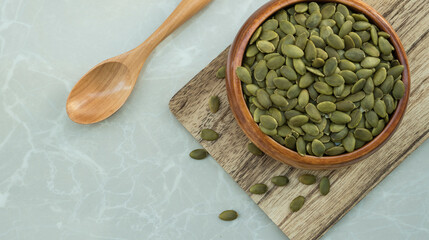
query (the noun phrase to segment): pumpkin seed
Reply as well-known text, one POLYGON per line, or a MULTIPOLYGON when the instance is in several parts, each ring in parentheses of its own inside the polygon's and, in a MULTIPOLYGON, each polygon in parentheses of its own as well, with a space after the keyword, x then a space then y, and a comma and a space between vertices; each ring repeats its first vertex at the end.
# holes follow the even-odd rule
POLYGON ((393 98, 390 94, 386 94, 383 98, 383 100, 386 106, 386 110, 388 114, 392 114, 395 110, 396 106, 395 108, 395 102, 393 98))
POLYGON ((249 191, 253 194, 263 194, 267 192, 268 188, 265 184, 259 183, 257 184, 255 184, 250 187, 249 191))
POLYGON ((293 150, 297 149, 296 148, 296 144, 297 140, 293 135, 289 135, 285 137, 285 146, 290 149, 293 150))
POLYGON ((290 44, 282 46, 282 53, 291 58, 300 58, 304 56, 304 51, 300 48, 294 45, 290 44))
POLYGON ((281 75, 291 81, 296 81, 298 79, 297 75, 295 71, 292 67, 288 66, 285 65, 280 68, 280 71, 281 75))
POLYGON ((309 121, 309 118, 305 115, 299 115, 292 117, 289 119, 289 123, 293 126, 296 127, 300 127, 309 121))
POLYGON ((378 135, 382 132, 385 127, 385 121, 383 120, 379 120, 377 126, 374 128, 373 128, 372 132, 371 132, 374 137, 378 135))
POLYGON ((350 101, 346 100, 342 100, 344 101, 337 102, 336 105, 336 109, 340 111, 347 112, 352 111, 356 107, 354 103, 350 101))
POLYGON ((216 113, 219 109, 220 104, 219 97, 217 96, 211 96, 208 103, 209 108, 212 113, 216 113))
POLYGON ((399 100, 400 99, 405 95, 405 86, 403 82, 399 80, 399 81, 396 82, 393 88, 392 93, 392 94, 394 98, 399 100))
POLYGON ((374 110, 377 114, 379 116, 382 118, 385 118, 387 115, 387 111, 385 103, 380 99, 378 99, 375 101, 374 110))
POLYGON ((368 129, 362 128, 357 128, 354 133, 355 138, 362 141, 367 142, 372 140, 373 139, 373 135, 372 134, 368 129))
POLYGON ((396 79, 401 75, 402 75, 402 74, 404 70, 404 66, 402 65, 399 65, 395 66, 389 69, 388 74, 393 76, 395 80, 396 79))
POLYGON ((369 95, 368 93, 362 101, 361 104, 361 108, 366 112, 367 112, 373 109, 375 102, 375 101, 373 93, 370 93, 369 95))
POLYGON ((301 60, 303 59, 293 59, 293 65, 297 73, 301 74, 299 75, 304 75, 306 72, 306 67, 303 61, 301 60))
POLYGON ((322 102, 318 104, 317 103, 317 108, 320 112, 325 113, 330 113, 335 111, 336 109, 336 104, 332 102, 327 101, 323 101, 325 102, 322 102))
POLYGON ((306 154, 306 145, 305 141, 302 137, 298 137, 296 143, 296 147, 297 151, 301 156, 305 156, 306 154))
POLYGON ((350 122, 351 121, 351 117, 347 114, 339 111, 335 111, 330 115, 330 119, 333 123, 340 124, 346 124, 350 122))
POLYGON ((346 51, 344 56, 349 60, 355 62, 361 62, 365 57, 365 52, 358 48, 352 48, 346 51))
POLYGON ((197 149, 195 150, 194 150, 188 155, 192 158, 196 160, 201 160, 207 157, 208 153, 205 149, 197 149))
POLYGON ((356 140, 353 133, 351 132, 349 132, 346 138, 343 139, 342 142, 344 148, 348 153, 353 152, 355 149, 356 140))
POLYGON ((301 196, 299 196, 293 200, 292 201, 290 204, 290 209, 292 212, 296 212, 300 210, 303 206, 305 202, 305 197, 301 196))
POLYGON ((286 20, 283 20, 279 22, 280 29, 286 34, 292 34, 292 35, 296 33, 296 29, 295 27, 290 21, 286 20))
POLYGON ((216 72, 216 78, 220 79, 224 79, 226 74, 226 68, 227 67, 223 66, 216 72))
POLYGON ((311 174, 304 174, 300 176, 299 177, 299 181, 303 184, 307 185, 311 185, 315 183, 316 181, 316 176, 315 176, 311 174))
POLYGON ((230 221, 234 220, 238 217, 238 213, 236 211, 232 210, 226 210, 219 214, 219 218, 224 221, 230 221))
POLYGON ((248 70, 244 67, 238 67, 236 70, 236 74, 239 79, 243 82, 247 84, 251 84, 252 83, 252 79, 250 74, 248 70))
POLYGON ((307 28, 312 29, 317 27, 320 23, 322 19, 322 14, 319 12, 313 12, 307 19, 305 24, 307 28))
POLYGON ((277 186, 285 186, 289 183, 289 179, 285 176, 274 176, 276 177, 272 177, 271 180, 272 183, 277 186))
POLYGON ((329 193, 330 189, 330 183, 329 178, 325 176, 321 178, 319 186, 319 190, 322 195, 327 195, 329 193))
POLYGON ((385 55, 389 55, 392 51, 392 47, 388 40, 387 40, 383 37, 379 37, 378 42, 379 40, 379 46, 381 53, 383 53, 385 55))
POLYGON ((331 47, 338 50, 340 49, 344 49, 345 47, 344 42, 345 41, 341 39, 341 37, 335 34, 330 34, 326 39, 327 44, 331 47))
POLYGON ((247 146, 248 151, 254 155, 258 156, 262 156, 264 154, 256 145, 252 143, 248 143, 247 146))
POLYGON ((325 154, 329 156, 336 156, 344 153, 345 151, 344 147, 340 146, 335 146, 330 148, 325 151, 325 154))
POLYGON ((394 84, 394 79, 392 75, 388 75, 385 81, 381 84, 380 89, 384 92, 382 93, 387 94, 389 93, 393 90, 394 84))
POLYGON ((333 87, 337 87, 340 86, 345 83, 345 81, 343 77, 339 74, 333 74, 333 75, 326 77, 325 78, 326 83, 333 87))
POLYGON ((265 53, 270 53, 274 52, 275 48, 275 47, 271 42, 264 40, 260 40, 256 42, 256 46, 260 52, 265 53))
POLYGON ((295 84, 295 85, 292 86, 288 89, 287 94, 287 98, 291 99, 296 98, 298 97, 301 91, 301 87, 300 89, 299 86, 295 84))
POLYGON ((218 132, 217 134, 214 130, 210 129, 203 129, 201 132, 200 136, 203 140, 210 141, 214 141, 218 139, 219 137, 218 132))
POLYGON ((362 113, 359 109, 354 109, 350 115, 351 119, 351 121, 347 124, 348 128, 352 129, 357 127, 362 118, 362 113))
POLYGON ((262 115, 261 117, 260 115, 260 122, 263 127, 269 130, 273 130, 277 128, 278 127, 278 123, 275 118, 271 117, 273 116, 266 115, 262 115))

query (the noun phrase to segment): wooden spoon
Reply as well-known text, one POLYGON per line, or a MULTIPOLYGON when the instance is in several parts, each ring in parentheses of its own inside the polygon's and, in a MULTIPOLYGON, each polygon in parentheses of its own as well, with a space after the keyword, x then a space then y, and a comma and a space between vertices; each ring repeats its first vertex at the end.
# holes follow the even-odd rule
POLYGON ((157 45, 176 29, 207 5, 212 0, 182 0, 175 10, 165 21, 149 38, 136 48, 130 51, 104 61, 94 67, 79 80, 70 93, 67 100, 66 109, 71 120, 81 124, 89 124, 98 122, 107 118, 117 111, 125 102, 131 93, 144 63, 147 58, 157 45))

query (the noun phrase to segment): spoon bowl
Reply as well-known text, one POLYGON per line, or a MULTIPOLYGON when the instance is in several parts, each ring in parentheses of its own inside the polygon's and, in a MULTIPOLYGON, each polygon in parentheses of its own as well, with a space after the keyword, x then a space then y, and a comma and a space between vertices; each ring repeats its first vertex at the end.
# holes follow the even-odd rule
POLYGON ((132 79, 129 69, 123 63, 117 62, 106 62, 98 65, 90 71, 75 85, 70 94, 67 101, 66 109, 70 119, 78 123, 85 124, 95 123, 100 119, 104 119, 108 117, 118 110, 125 102, 132 91, 137 79, 136 78, 132 79), (89 89, 93 89, 93 91, 86 91, 89 89))

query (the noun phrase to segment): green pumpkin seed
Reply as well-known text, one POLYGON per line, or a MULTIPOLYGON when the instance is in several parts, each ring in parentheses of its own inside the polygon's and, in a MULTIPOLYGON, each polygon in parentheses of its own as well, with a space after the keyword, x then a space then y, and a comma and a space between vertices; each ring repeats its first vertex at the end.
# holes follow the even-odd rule
POLYGON ((264 23, 263 23, 262 27, 264 32, 277 29, 279 24, 277 20, 275 19, 270 19, 268 20, 264 23))
POLYGON ((268 113, 264 110, 260 110, 262 109, 258 108, 256 109, 255 110, 253 116, 254 121, 257 123, 261 122, 260 121, 260 116, 267 114, 268 113))
POLYGON ((368 93, 362 101, 361 103, 361 107, 366 113, 374 108, 375 101, 373 93, 370 93, 369 95, 368 93))
POLYGON ((339 37, 343 38, 351 32, 352 30, 353 23, 350 21, 346 21, 341 27, 339 33, 339 37))
POLYGON ((307 44, 304 51, 304 55, 307 61, 313 61, 317 56, 317 52, 315 44, 310 40, 308 40, 307 44))
POLYGON ((390 94, 386 94, 383 98, 383 100, 386 106, 386 110, 388 114, 392 114, 395 110, 396 109, 395 102, 393 98, 390 94))
POLYGON ((351 117, 347 114, 339 111, 335 111, 330 115, 330 119, 333 123, 340 124, 346 124, 350 122, 351 121, 351 117))
POLYGON ((344 148, 348 153, 353 152, 355 149, 356 140, 353 133, 351 132, 349 132, 346 138, 343 139, 342 142, 344 148))
POLYGON ((314 81, 314 78, 312 74, 310 73, 305 73, 304 76, 303 75, 299 81, 298 87, 299 86, 301 88, 306 88, 310 86, 314 81))
POLYGON ((348 70, 344 70, 339 73, 343 78, 345 81, 345 83, 349 84, 353 84, 357 82, 358 81, 358 77, 357 76, 353 71, 348 70))
POLYGON ((317 59, 313 60, 312 67, 318 68, 322 67, 325 63, 325 62, 324 60, 320 58, 315 58, 317 59))
POLYGON ((343 50, 337 50, 329 46, 327 46, 326 48, 325 46, 325 50, 328 54, 328 57, 331 58, 333 57, 337 59, 338 62, 341 58, 341 57, 338 52, 343 50))
POLYGON ((334 96, 340 98, 340 97, 343 93, 345 89, 345 84, 341 84, 343 85, 334 88, 334 96))
POLYGON ((387 94, 389 93, 393 90, 394 84, 394 79, 392 75, 388 75, 385 81, 381 84, 380 89, 384 92, 382 93, 387 94))
POLYGON ((389 69, 388 74, 393 76, 395 80, 396 79, 401 75, 402 75, 402 74, 404 70, 404 66, 402 65, 399 65, 395 66, 389 69))
POLYGON ((247 84, 251 84, 252 83, 252 79, 250 74, 248 70, 244 67, 238 67, 236 70, 236 74, 239 79, 243 82, 247 84))
POLYGON ((303 206, 305 202, 305 197, 301 196, 299 196, 293 200, 292 201, 290 204, 290 209, 292 212, 296 212, 300 210, 303 206))
POLYGON ((293 59, 293 65, 297 73, 301 74, 299 75, 304 75, 306 72, 306 67, 304 63, 301 59, 293 59))
POLYGON ((265 53, 270 53, 274 52, 275 48, 275 47, 271 42, 264 40, 260 40, 256 42, 256 46, 260 52, 265 53))
POLYGON ((202 130, 200 135, 201 139, 208 141, 214 141, 218 139, 219 137, 218 132, 217 134, 214 130, 210 129, 204 129, 202 130))
POLYGON ((328 84, 333 87, 337 87, 340 86, 345 83, 345 81, 343 77, 339 74, 334 74, 330 76, 324 78, 327 84, 328 84))
POLYGON ((219 97, 217 96, 211 96, 209 100, 209 103, 208 103, 210 111, 213 113, 215 113, 219 110, 220 102, 219 97))
POLYGON ((317 109, 315 105, 311 103, 307 104, 305 107, 306 114, 307 113, 312 121, 317 123, 322 121, 322 118, 320 113, 317 109))
POLYGON ((366 94, 369 94, 373 92, 374 90, 374 83, 372 78, 371 77, 367 79, 365 83, 365 85, 363 89, 366 94))
POLYGON ((256 145, 252 143, 248 143, 247 146, 248 151, 254 155, 258 156, 262 156, 264 154, 256 145))
POLYGON ((188 155, 192 158, 196 160, 201 160, 207 157, 208 153, 205 149, 197 149, 195 150, 194 150, 188 155))
POLYGON ((374 128, 373 128, 372 132, 371 132, 374 137, 379 135, 383 130, 385 127, 385 121, 383 120, 379 120, 377 126, 374 128))
POLYGON ((286 98, 283 97, 283 96, 276 94, 272 94, 270 97, 271 100, 273 104, 279 107, 286 107, 288 106, 288 102, 287 102, 286 98))
POLYGON ((285 137, 285 146, 290 149, 293 150, 297 149, 296 148, 296 143, 297 141, 295 137, 291 135, 289 135, 285 137))
POLYGON ((377 87, 375 87, 374 92, 374 97, 375 99, 379 99, 383 97, 384 95, 383 91, 379 88, 377 87))
POLYGON ((347 112, 351 111, 356 108, 355 104, 353 102, 346 100, 342 100, 344 101, 337 102, 336 105, 336 109, 340 111, 347 112))
POLYGON ((365 57, 365 52, 358 48, 353 48, 346 51, 344 56, 349 60, 355 62, 361 62, 365 57))
POLYGON ((341 37, 335 34, 330 34, 326 39, 327 44, 331 47, 338 50, 340 49, 344 49, 345 47, 344 42, 341 38, 341 37))
POLYGON ((383 53, 385 55, 390 55, 392 51, 392 47, 388 40, 387 40, 383 37, 379 37, 379 46, 381 53, 383 53))
POLYGON ((323 101, 325 102, 322 102, 318 104, 317 103, 317 108, 320 112, 325 113, 331 113, 335 111, 336 109, 336 104, 332 102, 327 101, 323 101))
POLYGON ((276 176, 272 178, 271 177, 271 181, 274 185, 279 186, 285 186, 289 183, 289 179, 285 176, 276 176))
POLYGON ((311 123, 306 123, 301 126, 301 127, 304 132, 312 136, 316 136, 319 135, 319 130, 317 126, 311 123))
POLYGON ((320 193, 323 195, 327 195, 329 193, 330 189, 330 182, 328 177, 322 177, 320 181, 319 188, 320 193))
POLYGON ((303 89, 300 93, 298 97, 298 105, 302 107, 303 109, 309 102, 309 94, 307 90, 305 89, 303 89))
POLYGON ((327 53, 323 49, 317 48, 316 47, 317 53, 317 58, 321 58, 323 60, 327 60, 329 57, 327 53))
POLYGON ((223 66, 216 72, 216 78, 220 79, 224 79, 226 74, 226 68, 227 67, 223 66))
POLYGON ((361 79, 355 83, 352 87, 351 89, 351 93, 354 94, 362 90, 365 85, 366 81, 366 79, 361 79))
POLYGON ((331 134, 331 140, 334 142, 341 142, 347 135, 349 131, 348 128, 344 128, 344 129, 336 133, 331 134))
MULTIPOLYGON (((349 60, 343 59, 341 60, 340 61, 338 66, 340 69, 341 70, 347 70, 352 71, 352 72, 356 70, 356 68, 354 64, 355 63, 350 62, 349 60)), ((343 77, 344 79, 344 76, 343 77)))
POLYGON ((356 48, 355 42, 353 40, 349 35, 347 35, 343 37, 344 39, 345 46, 344 50, 348 50, 354 48, 356 48))
POLYGON ((268 69, 267 64, 265 60, 260 60, 255 66, 254 72, 254 76, 257 81, 261 81, 265 80, 266 77, 268 73, 268 69))
POLYGON ((329 130, 334 133, 336 133, 341 131, 347 126, 345 125, 340 125, 332 123, 331 123, 329 127, 329 130))
POLYGON ((394 98, 399 100, 400 99, 405 95, 405 87, 404 83, 400 80, 398 82, 397 80, 393 88, 392 93, 392 94, 394 98))
POLYGON ((269 69, 278 69, 282 66, 283 66, 285 62, 285 58, 281 56, 277 56, 273 57, 268 60, 267 60, 266 64, 269 69))
POLYGON ((371 26, 371 24, 369 22, 365 21, 356 21, 353 25, 353 29, 357 31, 364 31, 370 28, 371 26))
POLYGON ((317 27, 320 23, 322 19, 322 14, 319 12, 313 12, 307 19, 305 24, 307 28, 312 29, 317 27))
POLYGON ((292 117, 289 119, 289 123, 293 126, 296 127, 300 127, 309 121, 309 118, 305 115, 299 115, 292 117))
POLYGON ((297 151, 301 156, 305 156, 306 154, 306 145, 305 141, 302 137, 298 137, 296 143, 296 147, 297 151))
POLYGON ((288 135, 292 134, 292 130, 288 126, 284 125, 285 126, 282 126, 277 129, 278 133, 279 136, 284 137, 288 136, 288 135))
POLYGON ((298 77, 295 71, 292 67, 288 66, 282 66, 280 69, 280 71, 281 75, 291 81, 295 81, 299 78, 298 77))
POLYGON ((372 57, 367 57, 361 62, 361 66, 364 68, 373 68, 377 67, 380 63, 380 58, 372 57))
POLYGON ((375 101, 374 110, 377 114, 379 116, 382 118, 385 118, 387 115, 387 111, 385 103, 380 99, 378 99, 375 101))
POLYGON ((304 56, 304 51, 300 48, 294 45, 291 44, 287 45, 283 45, 282 48, 282 53, 291 58, 300 58, 304 56))
POLYGON ((323 49, 326 47, 326 44, 324 40, 320 37, 319 36, 315 36, 313 35, 312 37, 311 35, 309 39, 313 42, 316 47, 316 48, 323 49))
POLYGON ((358 92, 354 94, 350 95, 344 99, 355 103, 358 102, 359 102, 364 99, 366 95, 365 92, 362 91, 358 92))
POLYGON ((362 113, 359 109, 354 109, 350 115, 351 119, 351 121, 347 124, 348 128, 352 129, 357 127, 362 118, 362 113))
POLYGON ((330 76, 334 74, 336 69, 337 69, 338 65, 338 63, 336 59, 334 58, 329 58, 326 62, 323 68, 324 75, 326 76, 330 76))
POLYGON ((226 210, 219 214, 219 219, 223 220, 224 221, 230 221, 235 220, 238 216, 237 212, 233 210, 226 210))
POLYGON ((348 35, 353 41, 356 49, 357 47, 358 49, 362 47, 362 40, 360 36, 356 33, 354 32, 350 32, 348 35))
POLYGON ((324 5, 326 6, 322 7, 321 11, 322 17, 322 19, 328 19, 332 17, 335 13, 336 9, 335 5, 324 5))
POLYGON ((272 40, 278 37, 278 34, 274 31, 270 30, 268 31, 263 31, 261 35, 260 34, 260 39, 263 40, 271 41, 272 40))
POLYGON ((273 116, 266 115, 262 115, 261 117, 260 115, 260 122, 261 124, 265 129, 272 130, 276 129, 278 127, 278 123, 275 118, 271 117, 273 116))
POLYGON ((362 48, 366 54, 367 54, 372 57, 378 57, 380 56, 380 52, 373 44, 369 43, 364 43, 362 47, 362 48))
POLYGON ((354 133, 355 138, 362 141, 367 142, 372 140, 373 139, 373 135, 372 134, 368 129, 362 128, 357 128, 354 133))
POLYGON ((290 34, 292 35, 296 33, 296 29, 294 25, 289 21, 288 20, 284 20, 279 22, 280 29, 286 34, 290 34))
POLYGON ((335 146, 330 148, 325 151, 325 154, 329 156, 336 156, 344 153, 345 151, 344 147, 340 146, 335 146))
POLYGON ((284 20, 288 20, 288 16, 287 12, 283 9, 279 10, 275 15, 275 19, 280 22, 280 21, 284 20))
POLYGON ((287 97, 290 99, 297 98, 299 95, 301 91, 301 87, 300 89, 299 86, 295 84, 296 85, 291 86, 288 90, 287 93, 287 97))
POLYGON ((312 142, 311 147, 312 151, 315 156, 322 157, 325 151, 325 147, 323 143, 317 139, 314 139, 312 142))
POLYGON ((307 185, 311 185, 315 183, 316 181, 316 176, 309 174, 304 174, 300 176, 299 177, 299 181, 303 184, 307 185))
POLYGON ((268 187, 265 184, 259 183, 257 184, 256 184, 250 187, 249 191, 253 194, 263 194, 267 192, 268 191, 268 187))
POLYGON ((255 43, 258 39, 262 32, 262 26, 258 28, 254 33, 251 38, 249 42, 249 44, 251 44, 255 43))

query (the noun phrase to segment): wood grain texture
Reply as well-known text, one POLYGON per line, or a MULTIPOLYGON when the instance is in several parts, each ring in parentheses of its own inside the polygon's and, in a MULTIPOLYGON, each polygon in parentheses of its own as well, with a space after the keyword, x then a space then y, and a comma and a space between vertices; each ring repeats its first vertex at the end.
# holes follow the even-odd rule
POLYGON ((250 186, 257 182, 266 183, 269 187, 269 191, 263 196, 249 195, 283 232, 291 239, 318 239, 407 157, 413 151, 429 137, 429 70, 426 63, 429 58, 429 30, 427 26, 429 22, 429 0, 413 0, 407 1, 393 0, 368 0, 365 1, 381 13, 392 25, 400 37, 408 55, 412 79, 410 102, 403 120, 398 129, 387 143, 379 150, 358 164, 342 169, 330 171, 308 171, 295 169, 267 157, 256 157, 247 152, 246 147, 248 140, 237 124, 229 108, 225 88, 225 81, 214 78, 218 68, 226 63, 228 49, 223 52, 173 97, 170 103, 170 109, 177 118, 185 127, 209 152, 215 159, 247 193, 250 186), (326 196, 321 196, 316 185, 306 186, 298 183, 297 178, 301 173, 313 173, 319 177, 329 176, 332 184, 330 193, 326 196), (200 141, 199 133, 202 128, 212 128, 221 134, 220 138, 215 142, 200 141), (303 208, 298 213, 291 213, 289 209, 289 202, 298 195, 303 195, 307 199, 303 208), (221 100, 221 107, 218 113, 212 114, 208 111, 207 102, 211 95, 218 95, 221 100), (287 175, 291 181, 287 187, 274 187, 270 182, 270 178, 277 175, 287 175))

